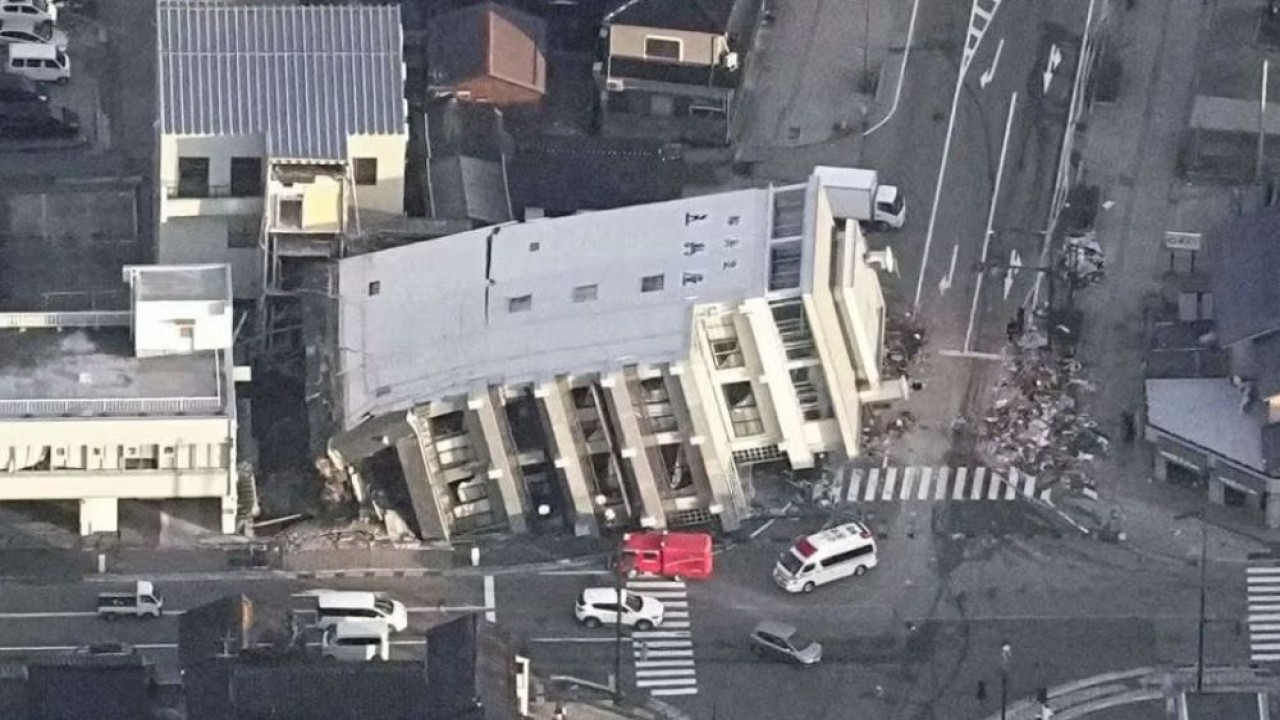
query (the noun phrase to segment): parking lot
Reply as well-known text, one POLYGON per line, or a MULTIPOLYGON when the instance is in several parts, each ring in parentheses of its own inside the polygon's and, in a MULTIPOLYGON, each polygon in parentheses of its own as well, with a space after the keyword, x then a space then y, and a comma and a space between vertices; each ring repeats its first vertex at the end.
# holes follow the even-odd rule
POLYGON ((120 268, 125 264, 151 261, 154 256, 152 218, 155 145, 155 57, 154 4, 143 0, 116 0, 110 3, 90 2, 76 8, 62 7, 57 27, 67 34, 72 73, 68 83, 46 86, 51 106, 69 108, 79 116, 82 136, 72 143, 0 143, 0 287, 0 310, 116 308, 123 296, 120 268))

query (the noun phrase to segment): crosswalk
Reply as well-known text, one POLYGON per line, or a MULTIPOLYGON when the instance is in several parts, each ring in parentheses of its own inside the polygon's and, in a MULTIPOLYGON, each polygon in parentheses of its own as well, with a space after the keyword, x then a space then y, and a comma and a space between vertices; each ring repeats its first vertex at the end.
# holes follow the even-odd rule
POLYGON ((1051 500, 1051 488, 1037 490, 1036 478, 1019 473, 1016 469, 998 470, 982 467, 908 467, 867 468, 847 467, 840 475, 838 502, 905 501, 1006 501, 1036 498, 1047 502, 1051 500))
POLYGON ((632 633, 632 644, 636 673, 636 687, 647 690, 653 696, 694 695, 698 693, 687 587, 685 582, 661 579, 636 578, 628 581, 627 590, 659 599, 665 606, 664 622, 658 627, 648 631, 636 631, 632 633))
POLYGON ((1249 628, 1250 654, 1252 662, 1280 662, 1280 566, 1272 564, 1255 564, 1247 567, 1247 615, 1249 628))

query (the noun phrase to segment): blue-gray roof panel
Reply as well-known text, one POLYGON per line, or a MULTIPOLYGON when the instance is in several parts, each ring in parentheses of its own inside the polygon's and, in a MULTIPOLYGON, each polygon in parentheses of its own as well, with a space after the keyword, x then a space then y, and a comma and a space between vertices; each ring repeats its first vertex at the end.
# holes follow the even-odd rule
POLYGON ((171 0, 159 6, 159 26, 162 133, 177 135, 265 135, 269 155, 283 159, 324 160, 347 159, 346 140, 351 135, 405 134, 401 24, 397 6, 243 6, 171 0))

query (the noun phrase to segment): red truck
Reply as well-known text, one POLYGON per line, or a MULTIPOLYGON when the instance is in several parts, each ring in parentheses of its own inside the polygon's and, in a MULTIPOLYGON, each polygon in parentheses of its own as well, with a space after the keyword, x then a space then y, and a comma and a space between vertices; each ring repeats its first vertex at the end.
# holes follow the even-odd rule
POLYGON ((621 569, 629 575, 647 574, 676 579, 704 579, 711 576, 713 569, 712 537, 705 533, 662 531, 658 532, 628 533, 623 536, 621 569))

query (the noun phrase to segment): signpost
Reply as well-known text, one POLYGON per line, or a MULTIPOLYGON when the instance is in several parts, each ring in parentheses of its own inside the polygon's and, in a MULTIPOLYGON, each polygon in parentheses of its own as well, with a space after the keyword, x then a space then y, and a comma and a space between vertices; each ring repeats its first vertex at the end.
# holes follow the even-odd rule
POLYGON ((1203 237, 1201 233, 1166 231, 1164 237, 1164 246, 1169 252, 1169 259, 1170 271, 1175 270, 1175 263, 1178 253, 1183 252, 1190 254, 1190 272, 1194 273, 1197 254, 1203 250, 1203 237))

